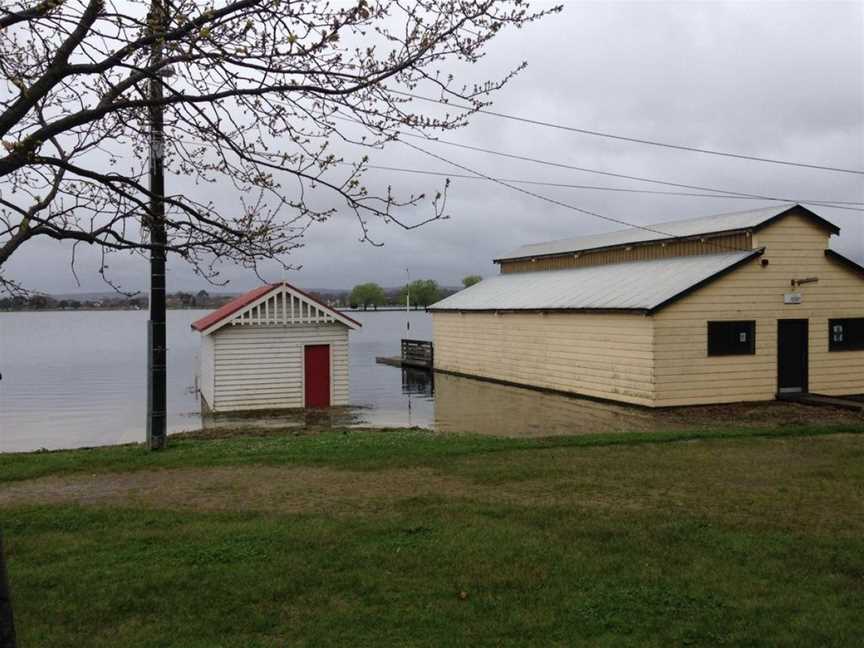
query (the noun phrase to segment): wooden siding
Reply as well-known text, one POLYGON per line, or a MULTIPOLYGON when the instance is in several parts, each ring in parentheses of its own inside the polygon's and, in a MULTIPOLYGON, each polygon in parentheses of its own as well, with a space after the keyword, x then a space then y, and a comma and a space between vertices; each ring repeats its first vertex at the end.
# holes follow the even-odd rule
POLYGON ((211 406, 216 411, 304 407, 304 346, 308 344, 329 344, 331 348, 331 405, 347 405, 349 401, 348 348, 348 328, 339 323, 301 326, 228 326, 211 335, 214 341, 214 398, 211 406))
POLYGON ((652 319, 638 314, 609 314, 469 313, 433 312, 435 367, 443 370, 595 397, 650 406, 653 396, 652 319))
POLYGON ((693 240, 675 241, 667 243, 634 244, 628 248, 624 247, 604 250, 582 252, 577 256, 573 254, 544 258, 539 258, 535 261, 528 260, 516 261, 501 261, 500 266, 500 273, 542 271, 573 268, 676 257, 728 252, 734 250, 744 250, 755 249, 750 234, 741 233, 731 235, 714 237, 701 240, 693 240))
POLYGON ((214 400, 214 345, 212 336, 202 336, 199 352, 199 364, 198 389, 208 408, 212 408, 214 400))
POLYGON ((828 352, 828 318, 864 317, 864 280, 857 274, 825 256, 829 236, 827 232, 803 216, 792 215, 754 234, 754 246, 765 246, 766 268, 757 259, 662 310, 654 316, 654 336, 656 405, 663 406, 762 400, 774 399, 777 389, 777 320, 782 319, 809 319, 809 388, 811 392, 832 395, 864 393, 864 351, 828 352), (707 322, 715 320, 754 320, 756 324, 756 351, 754 355, 713 357, 707 356, 707 322), (783 305, 784 293, 792 291, 790 280, 818 276, 819 282, 799 286, 804 302, 798 305, 783 305))

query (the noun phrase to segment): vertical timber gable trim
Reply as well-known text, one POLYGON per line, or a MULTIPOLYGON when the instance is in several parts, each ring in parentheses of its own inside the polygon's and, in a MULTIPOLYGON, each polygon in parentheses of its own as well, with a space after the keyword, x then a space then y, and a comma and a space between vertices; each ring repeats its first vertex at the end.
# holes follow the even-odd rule
POLYGON ((627 262, 660 259, 674 257, 726 253, 734 250, 741 251, 755 249, 753 238, 749 232, 738 233, 701 239, 658 241, 647 243, 634 243, 610 249, 590 250, 546 257, 540 257, 535 260, 525 259, 508 261, 504 260, 500 261, 500 273, 540 271, 585 267, 627 262))
POLYGON ((230 317, 226 324, 233 326, 282 326, 338 323, 338 320, 329 312, 286 285, 281 285, 275 290, 269 292, 230 317))

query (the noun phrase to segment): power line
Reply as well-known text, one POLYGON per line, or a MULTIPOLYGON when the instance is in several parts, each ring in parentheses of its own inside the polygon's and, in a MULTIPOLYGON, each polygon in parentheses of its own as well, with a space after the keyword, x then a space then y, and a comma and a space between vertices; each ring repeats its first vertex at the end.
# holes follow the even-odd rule
MULTIPOLYGON (((458 148, 485 153, 502 157, 535 163, 542 165, 588 173, 678 188, 713 192, 725 194, 729 197, 799 203, 857 211, 862 210, 839 205, 864 205, 864 202, 825 200, 811 200, 746 193, 698 185, 678 183, 578 166, 560 162, 552 161, 465 144, 434 137, 429 137, 413 133, 400 132, 398 135, 439 143, 458 148)), ((332 118, 359 124, 367 128, 374 127, 356 118, 342 116, 332 118)), ((373 111, 363 111, 378 114, 373 111)))
POLYGON ((542 165, 619 178, 679 188, 701 191, 707 191, 724 194, 728 197, 802 203, 831 207, 856 211, 863 211, 853 207, 845 207, 840 205, 860 205, 864 203, 851 201, 815 200, 801 200, 793 198, 746 193, 697 185, 678 183, 584 167, 505 152, 450 141, 438 138, 426 138, 410 133, 400 133, 401 136, 407 136, 455 147, 522 161, 526 161, 542 165))
MULTIPOLYGON (((501 181, 524 185, 545 186, 557 188, 576 189, 683 197, 718 198, 748 200, 764 200, 776 202, 807 204, 859 212, 864 212, 864 209, 844 205, 864 205, 864 203, 851 201, 811 200, 743 193, 695 185, 682 184, 615 173, 511 154, 435 138, 430 139, 410 133, 399 132, 400 137, 407 136, 448 145, 550 166, 675 187, 714 192, 709 194, 700 193, 638 189, 540 181, 515 178, 493 178, 501 181)), ((485 176, 456 174, 422 169, 414 169, 381 165, 365 164, 364 168, 442 177, 479 180, 489 180, 485 176)), ((175 139, 174 142, 217 148, 214 143, 201 140, 175 139)), ((273 153, 256 152, 255 155, 281 160, 281 155, 273 153)), ((342 117, 337 119, 365 125, 360 120, 342 117)), ((351 162, 342 162, 341 164, 352 166, 351 162)))
MULTIPOLYGON (((588 210, 508 183, 475 170, 433 153, 411 143, 400 140, 403 144, 428 156, 513 190, 556 205, 604 220, 625 226, 632 229, 638 229, 674 239, 680 238, 680 237, 649 226, 643 226, 588 210)), ((741 252, 750 250, 725 246, 706 239, 706 244, 728 251, 741 252)))
MULTIPOLYGON (((493 177, 434 153, 403 140, 397 140, 403 144, 428 156, 472 174, 471 176, 460 175, 457 177, 480 179, 484 179, 518 192, 577 212, 630 228, 649 232, 673 239, 681 237, 649 226, 640 225, 583 208, 514 185, 513 182, 528 183, 532 181, 505 180, 493 177)), ((398 171, 450 177, 454 175, 430 171, 372 165, 364 165, 368 168, 376 168, 384 170, 398 171)), ((751 250, 744 248, 740 248, 723 245, 710 240, 704 240, 705 244, 724 251, 742 252, 751 250)), ((188 141, 186 142, 208 146, 213 144, 200 141, 188 141)), ((724 198, 722 197, 734 198, 735 196, 712 195, 711 197, 724 198)), ((265 156, 273 156, 277 154, 261 153, 265 156)), ((531 184, 556 184, 535 182, 531 184)), ((654 193, 674 193, 672 192, 650 192, 654 193)), ((617 188, 620 190, 629 191, 626 189, 617 188)), ((577 185, 563 185, 573 187, 577 185)), ((340 162, 344 164, 352 164, 345 162, 340 162)))
MULTIPOLYGON (((404 145, 421 152, 428 156, 473 174, 472 176, 461 176, 490 181, 527 195, 588 215, 634 229, 638 229, 661 235, 662 237, 679 238, 675 235, 647 226, 643 226, 592 211, 510 184, 506 181, 485 174, 433 153, 403 140, 398 140, 404 145)), ((213 144, 195 140, 174 140, 180 142, 209 146, 213 144)), ((720 248, 738 252, 747 250, 725 246, 714 243, 708 243, 720 248)), ((403 171, 413 171, 394 167, 381 167, 381 169, 403 171)), ((412 170, 416 172, 439 175, 438 173, 412 170)), ((263 156, 274 156, 277 154, 270 154, 262 153, 263 156)), ((366 166, 370 168, 375 168, 371 165, 366 166)), ((452 177, 442 173, 440 175, 452 177)), ((343 161, 342 164, 351 164, 343 161)))
MULTIPOLYGON (((573 189, 577 189, 670 196, 747 200, 775 200, 779 202, 792 202, 812 204, 821 204, 825 206, 835 206, 824 201, 772 199, 755 196, 748 196, 728 195, 713 193, 700 193, 638 189, 604 186, 529 180, 514 178, 494 178, 502 181, 517 184, 573 189)), ((365 168, 376 170, 381 170, 451 178, 475 180, 487 180, 480 176, 429 170, 369 164, 365 164, 365 168)), ((353 165, 349 162, 340 162, 344 165, 353 165)), ((861 203, 846 203, 850 204, 863 204, 861 203)))
MULTIPOLYGON (((853 207, 844 207, 840 205, 864 205, 864 202, 824 200, 805 200, 794 198, 772 196, 739 192, 697 185, 683 184, 577 166, 564 163, 551 161, 474 146, 414 133, 400 132, 399 137, 403 136, 445 144, 451 146, 533 163, 583 172, 679 188, 726 194, 731 197, 807 204, 854 211, 864 211, 853 207)), ((370 130, 376 130, 375 126, 337 110, 338 116, 330 116, 331 119, 358 124, 370 130)), ((384 118, 389 117, 377 111, 355 107, 353 110, 384 118)), ((409 93, 393 91, 398 94, 413 96, 409 93)), ((273 101, 281 105, 289 105, 284 102, 273 101)), ((418 96, 423 99, 434 100, 418 96)))
POLYGON ((797 167, 830 171, 860 175, 864 175, 864 170, 851 169, 810 163, 798 162, 749 155, 729 152, 639 138, 625 136, 604 132, 580 128, 482 109, 478 109, 442 100, 397 90, 389 90, 389 92, 420 100, 436 103, 450 107, 516 121, 587 135, 659 147, 718 156, 739 159, 797 167))

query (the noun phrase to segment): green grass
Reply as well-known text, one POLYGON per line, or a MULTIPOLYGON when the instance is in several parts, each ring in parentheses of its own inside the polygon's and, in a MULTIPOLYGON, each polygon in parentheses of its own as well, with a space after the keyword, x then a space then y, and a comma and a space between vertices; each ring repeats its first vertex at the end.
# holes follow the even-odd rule
POLYGON ((66 451, 0 454, 0 483, 58 474, 117 472, 147 469, 213 466, 270 465, 323 465, 341 468, 366 469, 400 466, 437 465, 455 457, 476 454, 552 448, 651 444, 703 439, 730 439, 746 437, 791 437, 864 432, 862 426, 848 424, 825 426, 788 426, 772 428, 729 428, 623 433, 592 434, 538 438, 508 438, 463 434, 443 435, 420 429, 368 430, 346 429, 311 435, 297 435, 293 430, 285 434, 269 434, 262 436, 260 431, 242 432, 217 438, 171 438, 167 450, 156 453, 145 452, 139 444, 66 451))
POLYGON ((285 646, 479 646, 860 645, 864 599, 864 437, 851 428, 788 428, 769 430, 601 436, 527 440, 438 435, 417 431, 180 440, 155 457, 133 447, 3 457, 0 469, 8 483, 54 473, 64 479, 89 479, 89 473, 169 467, 239 466, 242 474, 254 473, 254 464, 310 466, 357 479, 357 491, 333 491, 310 501, 302 512, 286 512, 278 495, 261 489, 260 510, 172 510, 169 481, 161 507, 135 500, 111 508, 31 503, 1 509, 21 647, 102 646, 256 647, 285 646), (395 490, 387 500, 361 492, 364 480, 381 478, 395 490), (399 487, 428 479, 445 487, 418 495, 399 487), (331 498, 345 506, 328 509, 331 498))
POLYGON ((580 642, 611 645, 860 645, 864 540, 837 540, 716 527, 682 515, 602 515, 570 510, 460 504, 434 499, 407 503, 401 512, 385 519, 336 521, 318 516, 180 515, 175 513, 42 508, 17 511, 6 532, 14 539, 13 576, 22 646, 192 646, 379 645, 573 645, 580 642))

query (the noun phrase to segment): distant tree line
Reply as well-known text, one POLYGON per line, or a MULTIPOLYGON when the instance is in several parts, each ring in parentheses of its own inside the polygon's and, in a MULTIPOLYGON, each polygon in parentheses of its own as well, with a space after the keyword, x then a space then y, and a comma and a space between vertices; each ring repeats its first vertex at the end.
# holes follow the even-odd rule
POLYGON ((237 295, 223 294, 211 295, 207 291, 202 289, 195 293, 182 291, 171 293, 166 296, 166 304, 168 308, 181 308, 204 309, 218 308, 237 295))
MULTIPOLYGON (((77 310, 81 309, 124 310, 140 310, 148 307, 148 297, 141 295, 129 296, 117 295, 95 298, 60 298, 42 294, 11 296, 0 298, 0 311, 77 310)), ((196 293, 182 291, 170 294, 165 298, 168 308, 195 308, 206 309, 217 308, 231 299, 233 295, 211 295, 205 290, 201 290, 196 293)))
MULTIPOLYGON (((429 279, 418 279, 405 286, 397 288, 384 288, 373 282, 359 284, 349 291, 335 291, 309 292, 311 296, 333 307, 351 308, 367 310, 387 306, 405 306, 407 296, 413 309, 425 308, 454 293, 455 289, 440 286, 436 281, 429 279)), ((59 297, 43 294, 28 294, 0 298, 0 311, 101 309, 106 310, 137 310, 148 308, 148 298, 143 295, 127 296, 119 294, 85 298, 59 297)), ((179 291, 166 296, 167 307, 174 309, 212 309, 220 307, 235 296, 228 294, 211 294, 204 290, 196 292, 179 291)), ((478 275, 469 275, 462 279, 463 286, 469 287, 483 279, 478 275)))
MULTIPOLYGON (((440 286, 436 281, 429 279, 418 279, 401 288, 391 289, 386 289, 373 282, 369 282, 357 285, 349 292, 333 294, 328 301, 335 306, 345 306, 355 309, 367 310, 371 308, 375 309, 385 306, 405 306, 408 302, 413 309, 426 308, 457 291, 453 289, 440 286)), ((463 286, 467 288, 483 279, 478 275, 469 275, 462 279, 463 286)))

